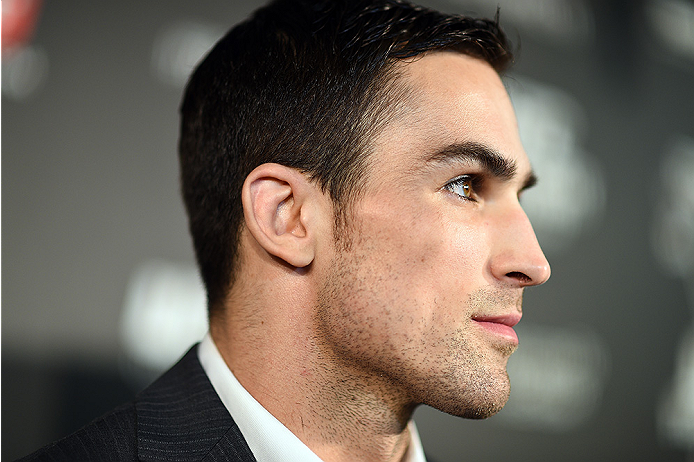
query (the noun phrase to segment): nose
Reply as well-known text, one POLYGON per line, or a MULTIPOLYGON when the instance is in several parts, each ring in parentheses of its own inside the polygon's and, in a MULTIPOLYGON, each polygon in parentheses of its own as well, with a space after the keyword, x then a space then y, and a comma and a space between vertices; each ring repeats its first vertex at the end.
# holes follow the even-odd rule
POLYGON ((495 241, 492 245, 493 253, 491 257, 491 272, 495 278, 507 284, 522 287, 540 285, 549 279, 551 272, 550 266, 539 244, 536 236, 528 217, 519 205, 511 210, 507 210, 499 217, 498 226, 493 227, 497 231, 493 234, 495 241))

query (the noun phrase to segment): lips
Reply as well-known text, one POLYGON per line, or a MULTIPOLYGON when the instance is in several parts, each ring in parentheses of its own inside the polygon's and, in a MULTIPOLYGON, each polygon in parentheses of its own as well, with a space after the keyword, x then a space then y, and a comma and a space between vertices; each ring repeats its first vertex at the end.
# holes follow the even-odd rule
POLYGON ((504 338, 513 343, 518 343, 518 338, 516 333, 513 328, 520 320, 522 315, 519 313, 511 313, 497 316, 473 316, 471 319, 487 331, 493 334, 504 338))

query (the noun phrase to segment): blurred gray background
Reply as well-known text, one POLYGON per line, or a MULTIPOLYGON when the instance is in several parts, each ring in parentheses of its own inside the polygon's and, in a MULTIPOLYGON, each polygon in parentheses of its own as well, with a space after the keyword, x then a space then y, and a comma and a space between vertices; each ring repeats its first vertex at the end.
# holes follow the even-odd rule
MULTIPOLYGON (((517 65, 506 80, 518 112, 522 138, 541 180, 524 203, 554 270, 547 285, 527 292, 524 318, 518 330, 522 346, 509 362, 513 391, 508 405, 499 415, 485 421, 464 421, 422 407, 416 416, 426 451, 439 461, 694 461, 694 3, 684 0, 499 0, 422 1, 444 11, 492 16, 500 3, 502 23, 520 49, 517 65)), ((189 70, 217 38, 260 5, 261 1, 68 1, 39 3, 33 33, 7 38, 6 14, 10 9, 17 24, 31 24, 30 3, 3 0, 2 117, 2 459, 14 459, 72 431, 135 394, 205 332, 203 303, 178 188, 176 148, 179 101, 189 70)))

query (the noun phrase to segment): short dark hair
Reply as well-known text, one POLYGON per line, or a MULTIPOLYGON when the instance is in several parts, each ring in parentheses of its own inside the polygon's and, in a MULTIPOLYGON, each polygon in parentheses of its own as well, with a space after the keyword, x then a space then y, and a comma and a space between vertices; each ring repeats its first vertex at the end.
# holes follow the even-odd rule
POLYGON ((210 317, 218 313, 234 280, 233 274, 238 260, 238 244, 243 221, 241 190, 245 178, 258 165, 273 162, 300 170, 329 193, 336 210, 336 227, 346 219, 346 211, 355 199, 367 173, 369 145, 392 113, 398 100, 396 63, 431 51, 452 49, 483 59, 501 74, 513 60, 510 46, 498 23, 498 11, 495 20, 476 19, 458 15, 449 15, 398 0, 276 0, 233 29, 216 44, 193 73, 186 88, 181 108, 181 129, 179 147, 182 189, 197 260, 207 292, 210 317))

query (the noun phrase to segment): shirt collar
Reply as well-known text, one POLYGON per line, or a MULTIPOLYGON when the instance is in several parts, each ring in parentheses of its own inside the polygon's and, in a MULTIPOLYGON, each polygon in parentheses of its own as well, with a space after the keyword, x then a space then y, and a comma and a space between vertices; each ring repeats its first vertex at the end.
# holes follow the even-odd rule
MULTIPOLYGON (((248 445, 258 461, 265 462, 284 462, 289 461, 322 462, 320 458, 257 401, 251 395, 239 382, 227 366, 208 332, 198 347, 198 354, 200 362, 215 390, 238 426, 248 445)), ((403 462, 426 462, 418 433, 414 422, 410 420, 409 427, 411 440, 403 462)))

